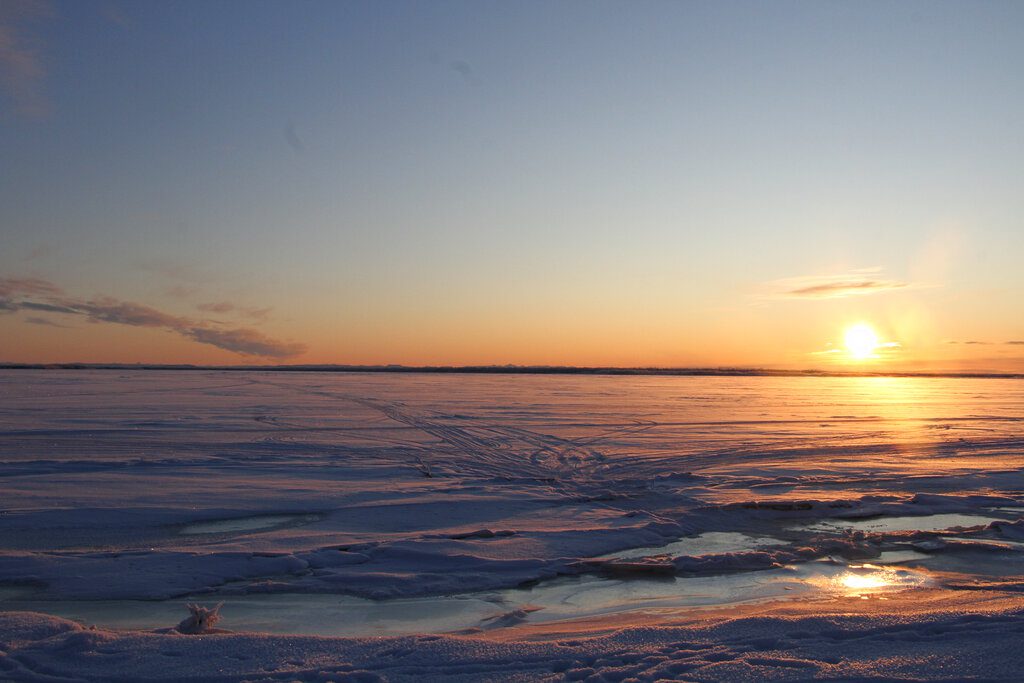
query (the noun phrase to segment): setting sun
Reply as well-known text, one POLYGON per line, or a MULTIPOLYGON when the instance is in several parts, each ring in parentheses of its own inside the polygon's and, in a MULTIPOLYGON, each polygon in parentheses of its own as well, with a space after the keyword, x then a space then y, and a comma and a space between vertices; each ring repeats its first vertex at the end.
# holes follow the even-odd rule
POLYGON ((876 349, 879 345, 879 340, 878 336, 872 327, 865 323, 859 323, 852 326, 846 330, 844 338, 844 343, 848 351, 855 359, 862 360, 871 357, 876 349))

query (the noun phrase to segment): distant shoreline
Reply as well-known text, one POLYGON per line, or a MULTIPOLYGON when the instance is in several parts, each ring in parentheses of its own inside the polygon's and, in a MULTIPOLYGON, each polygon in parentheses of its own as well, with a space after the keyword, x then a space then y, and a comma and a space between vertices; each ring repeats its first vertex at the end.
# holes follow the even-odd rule
POLYGON ((414 366, 392 365, 215 365, 72 363, 0 363, 0 370, 101 370, 136 371, 141 370, 224 371, 315 372, 464 374, 638 376, 804 377, 883 377, 930 378, 1024 379, 1024 373, 968 372, 862 371, 794 370, 719 367, 715 368, 601 367, 562 366, 414 366))

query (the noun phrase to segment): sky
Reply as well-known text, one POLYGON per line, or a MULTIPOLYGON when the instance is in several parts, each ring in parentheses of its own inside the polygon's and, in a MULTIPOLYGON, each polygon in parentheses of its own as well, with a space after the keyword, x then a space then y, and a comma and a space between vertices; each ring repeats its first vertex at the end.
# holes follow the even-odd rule
POLYGON ((1017 2, 264 2, 0 1, 0 362, 483 364, 1024 371, 1024 4, 1017 2), (843 344, 848 329, 868 324, 877 343, 859 358, 843 344))

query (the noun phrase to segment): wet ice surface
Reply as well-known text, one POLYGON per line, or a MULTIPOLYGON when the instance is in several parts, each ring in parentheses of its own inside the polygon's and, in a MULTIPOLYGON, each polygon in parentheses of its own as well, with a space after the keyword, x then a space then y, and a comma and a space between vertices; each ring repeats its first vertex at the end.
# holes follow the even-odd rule
MULTIPOLYGON (((866 597, 927 585, 930 578, 923 572, 873 565, 819 561, 756 572, 735 572, 709 576, 667 577, 660 579, 610 579, 592 576, 558 578, 529 588, 456 595, 377 601, 345 595, 305 594, 271 594, 207 596, 205 603, 223 603, 223 613, 236 630, 292 634, 345 636, 398 635, 428 632, 457 632, 464 633, 516 625, 526 620, 537 623, 601 616, 613 613, 716 606, 774 599, 797 599, 819 593, 866 597)), ((107 628, 156 629, 182 618, 182 601, 33 601, 23 594, 7 598, 6 609, 42 612, 107 628)))
POLYGON ((935 531, 960 527, 972 527, 986 525, 1005 517, 997 517, 969 514, 950 513, 918 516, 899 516, 856 520, 838 519, 815 523, 804 527, 809 531, 832 531, 840 529, 846 529, 876 532, 897 531, 935 531))
POLYGON ((184 601, 224 602, 224 628, 356 635, 472 630, 650 609, 686 608, 838 594, 847 589, 869 594, 933 584, 935 571, 1001 576, 1019 575, 1024 530, 1022 493, 1024 383, 1008 380, 847 378, 606 377, 208 372, 0 372, 0 610, 28 608, 120 627, 170 625, 179 621, 184 601), (874 575, 845 585, 841 576, 874 575))
POLYGON ((313 522, 319 519, 319 515, 259 515, 247 517, 199 522, 189 524, 182 528, 180 533, 185 535, 200 534, 231 533, 253 531, 313 522))
POLYGON ((752 550, 765 546, 782 545, 785 541, 769 537, 753 537, 746 534, 731 532, 706 532, 693 537, 689 537, 658 547, 648 547, 632 548, 602 556, 600 559, 620 558, 625 559, 640 558, 661 555, 700 555, 720 553, 731 553, 752 550))

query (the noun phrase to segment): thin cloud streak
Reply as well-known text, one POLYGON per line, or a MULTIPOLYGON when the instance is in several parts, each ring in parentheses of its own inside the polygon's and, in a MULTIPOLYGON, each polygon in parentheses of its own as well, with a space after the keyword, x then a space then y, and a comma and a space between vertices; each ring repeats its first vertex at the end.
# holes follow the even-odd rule
POLYGON ((76 311, 87 316, 90 322, 105 322, 144 327, 164 327, 177 330, 187 324, 186 319, 168 314, 162 312, 147 306, 130 302, 125 302, 110 298, 104 298, 97 301, 82 302, 75 305, 76 311))
POLYGON ((808 299, 813 300, 843 298, 884 293, 899 290, 924 287, 922 283, 915 283, 879 277, 881 271, 877 268, 856 270, 840 274, 798 276, 771 281, 762 285, 762 298, 773 299, 808 299))
POLYGON ((242 307, 229 302, 213 302, 199 304, 195 307, 201 311, 210 313, 225 314, 234 313, 257 320, 265 320, 271 311, 270 307, 264 308, 252 308, 242 307))
POLYGON ((80 311, 66 306, 39 302, 27 301, 22 301, 18 305, 24 309, 46 312, 68 314, 74 314, 80 311))
POLYGON ((287 358, 297 356, 304 352, 306 347, 300 343, 287 343, 274 340, 269 338, 255 330, 249 329, 218 329, 206 327, 196 327, 191 330, 180 332, 198 342, 211 345, 241 354, 277 358, 287 358))
POLYGON ((892 281, 868 280, 844 280, 841 281, 810 285, 791 290, 787 294, 796 297, 823 298, 838 298, 842 297, 875 293, 883 290, 903 288, 907 286, 907 283, 892 281))
MULTIPOLYGON (((995 345, 1001 343, 999 342, 995 342, 975 340, 962 341, 956 340, 951 340, 944 342, 947 344, 979 345, 995 345)), ((1004 345, 1024 345, 1024 340, 1011 340, 1009 341, 1001 342, 1004 345)))
MULTIPOLYGON (((64 295, 61 289, 47 281, 33 278, 0 278, 0 313, 12 313, 23 310, 80 316, 92 323, 108 323, 168 330, 198 343, 209 345, 239 354, 277 359, 292 358, 306 352, 305 344, 275 340, 254 329, 244 328, 222 328, 208 321, 198 321, 182 316, 173 315, 143 304, 106 297, 90 300, 77 299, 64 295)), ((43 318, 29 317, 25 321, 35 324, 61 326, 43 318)), ((227 303, 234 310, 253 311, 262 315, 267 309, 241 309, 227 303)))

